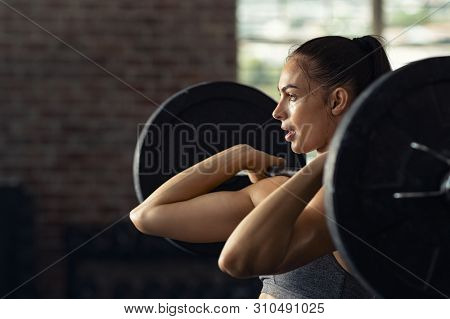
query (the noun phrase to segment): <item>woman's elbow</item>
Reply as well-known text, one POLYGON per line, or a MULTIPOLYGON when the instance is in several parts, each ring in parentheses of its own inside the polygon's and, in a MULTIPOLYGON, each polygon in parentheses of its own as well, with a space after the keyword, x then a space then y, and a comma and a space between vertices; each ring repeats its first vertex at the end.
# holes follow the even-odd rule
POLYGON ((231 254, 230 253, 226 254, 222 253, 219 258, 218 265, 221 271, 235 278, 240 279, 244 279, 249 278, 255 276, 251 270, 248 264, 237 255, 231 254))
POLYGON ((151 211, 147 209, 144 211, 141 206, 140 208, 139 206, 135 208, 129 213, 129 217, 131 221, 136 228, 138 230, 142 233, 148 235, 155 235, 151 228, 152 221, 151 220, 151 211))

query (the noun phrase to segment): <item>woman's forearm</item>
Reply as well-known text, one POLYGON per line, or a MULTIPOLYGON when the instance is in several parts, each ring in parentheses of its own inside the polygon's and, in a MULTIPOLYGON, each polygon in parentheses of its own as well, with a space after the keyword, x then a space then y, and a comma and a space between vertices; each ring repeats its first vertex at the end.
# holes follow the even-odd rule
POLYGON ((226 242, 219 261, 222 269, 232 268, 235 273, 253 275, 257 273, 267 273, 274 269, 284 259, 291 237, 293 228, 297 219, 303 210, 322 185, 322 164, 320 160, 315 163, 313 162, 297 173, 271 194, 248 214, 235 229, 226 242), (257 265, 258 269, 254 269, 257 265))
POLYGON ((183 201, 199 196, 208 192, 232 177, 245 168, 247 161, 248 149, 248 145, 240 144, 218 153, 190 167, 169 179, 149 196, 140 206, 148 207, 183 201))

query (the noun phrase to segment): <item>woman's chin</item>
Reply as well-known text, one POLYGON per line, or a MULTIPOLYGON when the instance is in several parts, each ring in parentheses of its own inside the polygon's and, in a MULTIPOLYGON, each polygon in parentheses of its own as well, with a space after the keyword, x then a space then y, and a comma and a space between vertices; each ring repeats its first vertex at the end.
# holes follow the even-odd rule
POLYGON ((305 154, 314 150, 314 149, 309 147, 303 143, 299 143, 299 142, 295 140, 291 142, 291 149, 294 153, 299 154, 305 154))
POLYGON ((291 149, 294 153, 299 154, 300 154, 304 153, 303 149, 305 148, 300 146, 302 145, 298 143, 295 140, 291 142, 291 149))

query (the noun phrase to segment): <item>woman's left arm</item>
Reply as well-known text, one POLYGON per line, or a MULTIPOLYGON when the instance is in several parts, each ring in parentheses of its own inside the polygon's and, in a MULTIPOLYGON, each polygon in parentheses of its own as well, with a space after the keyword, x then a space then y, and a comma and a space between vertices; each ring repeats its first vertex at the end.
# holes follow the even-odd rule
POLYGON ((237 278, 246 278, 264 274, 273 274, 285 272, 303 265, 335 249, 327 229, 324 211, 322 181, 324 163, 326 159, 326 154, 321 154, 273 192, 247 215, 235 229, 228 239, 221 253, 219 260, 219 266, 221 270, 237 278))

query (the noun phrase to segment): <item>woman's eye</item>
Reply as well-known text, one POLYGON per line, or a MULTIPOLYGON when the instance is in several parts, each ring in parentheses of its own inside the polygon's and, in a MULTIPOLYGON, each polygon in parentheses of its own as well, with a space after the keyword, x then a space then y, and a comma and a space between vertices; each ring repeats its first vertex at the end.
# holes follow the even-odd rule
POLYGON ((292 102, 296 101, 297 97, 294 95, 288 95, 290 101, 292 102))

